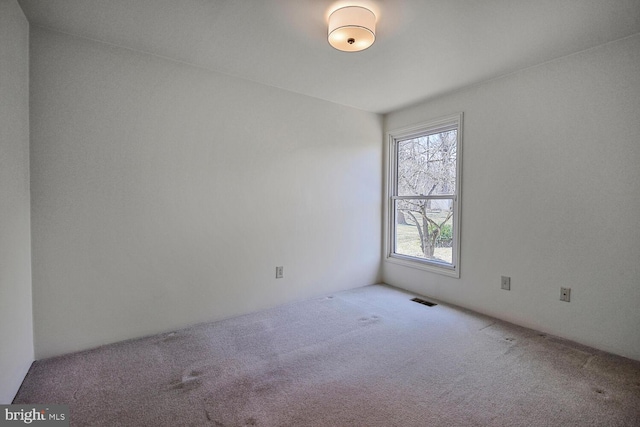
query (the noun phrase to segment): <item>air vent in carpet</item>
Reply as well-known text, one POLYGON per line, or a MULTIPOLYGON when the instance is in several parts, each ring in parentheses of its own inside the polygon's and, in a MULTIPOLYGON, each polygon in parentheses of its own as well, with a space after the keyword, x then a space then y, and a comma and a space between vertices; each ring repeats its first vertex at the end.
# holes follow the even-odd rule
POLYGON ((438 304, 419 298, 414 298, 410 300, 430 307, 436 306, 438 304))

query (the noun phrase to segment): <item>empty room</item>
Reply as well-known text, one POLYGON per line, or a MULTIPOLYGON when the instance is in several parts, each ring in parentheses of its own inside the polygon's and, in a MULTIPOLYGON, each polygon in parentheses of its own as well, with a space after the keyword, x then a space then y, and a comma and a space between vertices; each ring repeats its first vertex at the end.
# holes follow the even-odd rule
POLYGON ((161 426, 640 426, 640 0, 0 0, 0 425, 161 426))

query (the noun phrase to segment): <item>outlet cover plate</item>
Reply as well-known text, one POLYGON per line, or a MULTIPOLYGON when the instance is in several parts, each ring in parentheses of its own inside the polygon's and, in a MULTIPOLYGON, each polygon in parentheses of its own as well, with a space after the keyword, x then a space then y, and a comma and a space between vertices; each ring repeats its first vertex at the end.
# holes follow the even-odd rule
POLYGON ((571 288, 565 288, 561 287, 561 290, 560 301, 569 302, 570 302, 571 288))
POLYGON ((510 277, 506 276, 501 276, 501 289, 506 290, 510 290, 510 277))
POLYGON ((276 279, 283 278, 283 266, 279 266, 277 267, 276 268, 276 279))

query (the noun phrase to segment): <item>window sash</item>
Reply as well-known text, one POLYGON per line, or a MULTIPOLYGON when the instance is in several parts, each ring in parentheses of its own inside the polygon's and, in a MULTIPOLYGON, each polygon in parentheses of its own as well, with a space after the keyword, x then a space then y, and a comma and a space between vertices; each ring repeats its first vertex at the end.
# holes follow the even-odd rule
POLYGON ((449 196, 395 196, 391 197, 391 216, 392 228, 389 257, 397 258, 429 265, 436 265, 441 268, 455 270, 457 263, 457 247, 452 247, 452 259, 451 263, 442 260, 430 258, 423 258, 416 256, 403 254, 398 252, 397 244, 398 240, 397 227, 397 213, 399 209, 397 207, 397 201, 404 200, 451 200, 451 206, 452 216, 451 221, 453 229, 452 241, 457 245, 457 238, 458 230, 456 225, 457 209, 457 196, 451 195, 449 196))
POLYGON ((441 199, 451 199, 455 201, 457 201, 457 196, 454 194, 449 194, 445 195, 438 195, 422 196, 424 195, 416 196, 396 196, 398 195, 391 196, 391 200, 399 200, 404 199, 413 200, 417 199, 418 200, 441 199))

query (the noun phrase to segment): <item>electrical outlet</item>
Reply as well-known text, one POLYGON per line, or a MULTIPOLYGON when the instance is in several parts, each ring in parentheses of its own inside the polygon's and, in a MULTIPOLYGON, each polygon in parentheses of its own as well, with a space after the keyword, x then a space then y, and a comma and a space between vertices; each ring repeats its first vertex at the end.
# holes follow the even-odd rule
POLYGON ((501 276, 501 289, 506 290, 510 290, 510 277, 506 276, 501 276))
POLYGON ((571 288, 565 288, 561 287, 561 290, 560 301, 570 302, 570 300, 571 288))
POLYGON ((281 278, 283 278, 283 266, 280 266, 276 267, 276 279, 281 278))

